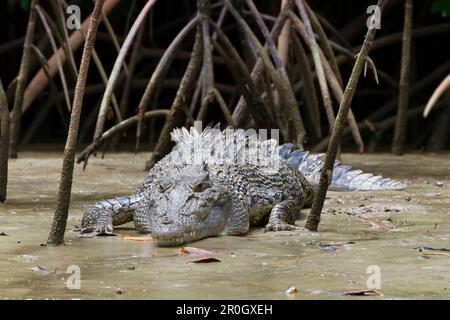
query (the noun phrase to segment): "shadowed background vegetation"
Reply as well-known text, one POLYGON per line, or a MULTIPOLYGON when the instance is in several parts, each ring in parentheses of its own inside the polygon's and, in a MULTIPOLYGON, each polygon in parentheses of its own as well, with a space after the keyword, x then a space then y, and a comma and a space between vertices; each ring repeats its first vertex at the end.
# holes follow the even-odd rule
MULTIPOLYGON (((450 37, 449 1, 441 0, 414 1, 413 34, 411 57, 411 95, 409 109, 416 110, 408 122, 406 143, 408 150, 441 150, 450 148, 449 130, 450 116, 449 99, 445 97, 425 121, 417 108, 423 108, 435 88, 450 71, 449 61, 450 51, 449 43, 450 37)), ((368 152, 388 150, 392 141, 400 72, 401 38, 403 23, 403 1, 392 0, 388 3, 385 15, 370 55, 379 72, 380 84, 375 84, 372 73, 361 79, 352 106, 368 152)), ((141 35, 141 47, 137 55, 134 73, 126 94, 126 74, 120 77, 114 91, 118 104, 122 103, 123 119, 136 114, 140 99, 151 76, 164 51, 178 33, 196 13, 196 1, 158 1, 150 12, 141 35), (121 101, 123 94, 129 96, 121 101)), ((69 119, 69 111, 65 104, 63 89, 57 72, 52 82, 57 93, 48 85, 41 91, 23 114, 19 144, 63 144, 66 138, 69 119)), ((0 73, 11 110, 15 87, 14 80, 18 73, 29 12, 30 0, 8 0, 1 3, 0 18, 0 73)), ((323 27, 330 40, 343 48, 354 49, 361 45, 366 28, 367 8, 373 1, 340 0, 336 1, 310 1, 311 7, 323 23, 323 27)), ((191 32, 182 43, 162 85, 157 90, 147 110, 170 107, 190 56, 196 32, 191 32)), ((99 107, 105 88, 94 62, 89 72, 78 140, 83 144, 89 144, 92 140, 99 107)), ((306 147, 324 151, 326 145, 320 143, 329 130, 324 108, 319 106, 322 138, 319 138, 308 117, 305 96, 299 86, 299 66, 293 56, 286 68, 299 102, 308 136, 306 147)), ((118 1, 107 16, 120 45, 146 1, 118 1)), ((218 53, 214 51, 214 73, 217 86, 229 107, 233 108, 239 98, 239 87, 218 53)), ((100 24, 95 47, 108 77, 118 53, 104 24, 100 24)), ((164 120, 160 118, 147 122, 142 135, 142 148, 147 151, 155 145, 164 120)), ((227 14, 223 23, 223 29, 233 42, 248 64, 252 63, 236 30, 238 26, 231 15, 227 14)), ((52 47, 42 24, 38 18, 34 40, 35 45, 46 58, 52 55, 52 47)), ((341 74, 345 84, 354 62, 334 47, 341 74)), ((280 1, 256 1, 259 11, 269 16, 276 17, 280 10, 280 1)), ((125 143, 134 145, 136 127, 130 127, 120 139, 112 141, 115 147, 122 147, 125 143)), ((217 106, 212 106, 205 116, 206 121, 227 123, 217 106)), ((68 63, 64 63, 64 70, 68 90, 72 97, 76 79, 68 63)), ((51 1, 41 1, 40 5, 54 25, 58 28, 56 17, 51 1)), ((29 75, 30 81, 42 66, 36 54, 32 51, 29 75)), ((88 1, 67 1, 81 6, 82 22, 91 12, 93 4, 88 1)), ((344 149, 351 151, 358 151, 349 133, 343 139, 344 149)), ((257 36, 262 38, 254 19, 248 14, 243 14, 257 36)), ((222 8, 213 2, 212 17, 216 22, 222 8)), ((106 123, 107 127, 114 125, 118 119, 110 111, 106 123)), ((314 81, 318 105, 322 104, 318 82, 314 81)), ((82 49, 74 50, 74 59, 79 64, 82 49)), ((267 17, 266 22, 270 29, 272 23, 271 18, 267 17)), ((337 110, 338 105, 333 98, 333 109, 337 110)), ((125 61, 130 60, 131 52, 125 61)))

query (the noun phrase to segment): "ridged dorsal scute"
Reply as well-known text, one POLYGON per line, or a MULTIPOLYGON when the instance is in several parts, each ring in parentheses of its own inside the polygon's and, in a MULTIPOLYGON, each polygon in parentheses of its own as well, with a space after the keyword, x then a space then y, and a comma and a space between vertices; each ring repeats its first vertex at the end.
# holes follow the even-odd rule
POLYGON ((177 143, 173 150, 173 160, 189 163, 201 164, 206 163, 224 163, 253 164, 261 166, 268 166, 276 164, 282 159, 279 157, 280 147, 275 139, 270 139, 261 141, 255 131, 246 131, 242 129, 233 129, 229 128, 222 131, 215 127, 207 127, 200 133, 194 126, 188 130, 184 128, 174 129, 171 134, 172 140, 177 143))

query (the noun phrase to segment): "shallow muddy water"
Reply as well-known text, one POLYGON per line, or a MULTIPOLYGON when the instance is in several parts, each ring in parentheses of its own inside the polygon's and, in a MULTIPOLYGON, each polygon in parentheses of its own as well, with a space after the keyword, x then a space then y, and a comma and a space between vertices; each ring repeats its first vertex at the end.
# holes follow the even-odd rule
MULTIPOLYGON (((435 251, 419 252, 419 247, 450 248, 450 155, 408 155, 401 158, 384 155, 343 155, 344 162, 371 172, 409 182, 411 186, 404 191, 388 192, 330 192, 326 201, 319 233, 311 233, 302 231, 266 233, 260 228, 253 229, 247 236, 208 238, 188 245, 210 251, 207 255, 221 261, 212 263, 188 263, 206 255, 181 254, 179 248, 160 248, 155 246, 149 237, 141 239, 145 241, 126 240, 123 235, 138 236, 131 223, 117 228, 115 237, 82 238, 69 230, 80 223, 84 207, 97 200, 132 193, 144 177, 143 166, 149 154, 108 154, 105 159, 92 158, 85 172, 80 165, 76 166, 71 207, 65 246, 52 248, 40 245, 46 241, 54 210, 61 169, 61 154, 24 152, 19 159, 10 162, 8 201, 0 206, 0 298, 79 299, 342 299, 450 298, 450 251, 435 251), (366 290, 369 276, 375 283, 379 280, 381 296, 362 297, 343 295, 349 292, 366 290), (70 265, 80 270, 81 288, 69 290, 65 281, 74 279, 77 273, 67 273, 70 265), (297 289, 297 294, 287 294, 286 289, 292 286, 297 289)), ((296 224, 303 226, 305 217, 296 224)))

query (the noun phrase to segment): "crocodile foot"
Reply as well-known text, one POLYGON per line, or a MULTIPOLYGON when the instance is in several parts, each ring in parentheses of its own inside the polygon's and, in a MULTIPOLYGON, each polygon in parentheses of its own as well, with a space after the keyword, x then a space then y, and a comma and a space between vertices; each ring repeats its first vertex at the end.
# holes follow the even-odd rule
POLYGON ((265 227, 265 232, 274 231, 290 231, 295 230, 298 228, 295 226, 290 224, 284 223, 278 223, 276 224, 272 223, 268 223, 265 227))
POLYGON ((110 224, 99 224, 95 226, 91 226, 83 228, 83 227, 78 229, 81 235, 84 235, 88 237, 97 236, 104 236, 115 235, 113 231, 114 230, 112 225, 110 224))
POLYGON ((104 225, 97 225, 94 231, 96 233, 99 235, 110 235, 114 234, 113 231, 113 225, 111 224, 108 224, 104 225))

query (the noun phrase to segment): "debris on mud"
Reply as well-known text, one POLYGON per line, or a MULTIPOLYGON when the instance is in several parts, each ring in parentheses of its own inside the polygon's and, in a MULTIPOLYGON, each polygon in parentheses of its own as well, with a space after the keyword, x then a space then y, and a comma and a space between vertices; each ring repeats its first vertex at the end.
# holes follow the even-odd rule
POLYGON ((38 265, 30 269, 29 270, 37 273, 41 275, 45 275, 56 274, 56 269, 52 272, 49 271, 44 267, 38 265))
POLYGON ((186 263, 189 264, 210 263, 220 262, 222 261, 218 259, 213 257, 205 257, 207 258, 202 258, 200 259, 187 261, 186 263))
POLYGON ((121 236, 122 241, 123 240, 130 241, 144 242, 149 241, 153 241, 153 238, 150 236, 130 236, 125 234, 121 236))
POLYGON ((384 294, 374 289, 366 289, 368 290, 354 291, 343 293, 344 296, 379 296, 383 297, 384 295, 384 294))
POLYGON ((292 286, 291 286, 285 290, 285 293, 288 295, 293 295, 297 293, 298 293, 298 291, 296 287, 292 286))

